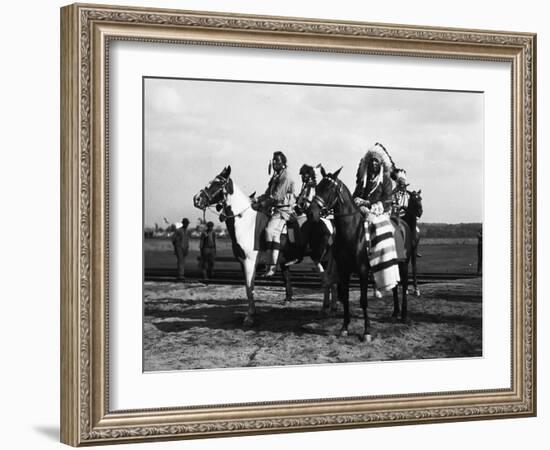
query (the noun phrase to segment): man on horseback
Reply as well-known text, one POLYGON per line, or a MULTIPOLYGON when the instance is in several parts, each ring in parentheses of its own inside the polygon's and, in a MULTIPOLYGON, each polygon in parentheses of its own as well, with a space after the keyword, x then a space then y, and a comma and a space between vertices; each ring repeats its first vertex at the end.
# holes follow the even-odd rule
POLYGON ((392 215, 399 217, 403 217, 406 213, 406 209, 409 203, 410 195, 409 191, 407 189, 408 185, 406 175, 406 171, 402 169, 397 169, 394 174, 396 183, 396 187, 393 191, 392 196, 393 205, 392 206, 392 215))
MULTIPOLYGON (((396 186, 392 194, 392 217, 404 219, 410 226, 414 241, 418 242, 420 231, 417 222, 422 212, 421 208, 417 212, 413 207, 411 210, 410 205, 412 196, 416 196, 416 203, 421 202, 420 191, 416 192, 412 192, 407 189, 408 185, 406 171, 403 169, 395 169, 392 176, 395 178, 396 186), (408 213, 414 217, 414 223, 409 223, 411 221, 406 218, 408 213)), ((416 256, 420 256, 418 253, 416 256)))
POLYGON ((296 199, 296 203, 294 209, 298 226, 297 232, 298 236, 295 240, 295 250, 296 258, 289 261, 284 265, 289 266, 301 262, 305 253, 309 250, 310 254, 320 273, 324 273, 324 268, 321 264, 321 259, 326 256, 326 244, 331 244, 331 237, 333 233, 333 226, 329 218, 325 217, 321 219, 321 224, 313 226, 309 220, 307 213, 315 196, 315 189, 317 184, 317 180, 315 168, 305 163, 300 169, 299 173, 302 180, 302 187, 296 199), (326 235, 326 243, 323 235, 326 235))
POLYGON ((397 263, 397 256, 394 235, 394 228, 389 219, 392 205, 392 190, 391 173, 394 167, 386 150, 381 144, 376 143, 365 155, 360 161, 357 173, 356 186, 353 197, 355 203, 365 217, 365 237, 369 252, 369 261, 374 277, 377 288, 383 290, 388 290, 393 288, 399 280, 399 273, 397 263))
POLYGON ((392 204, 392 184, 390 174, 391 168, 391 164, 387 155, 382 148, 378 148, 379 144, 377 144, 369 150, 365 156, 361 159, 357 173, 356 186, 353 197, 356 204, 367 219, 389 212, 392 204))
POLYGON ((302 187, 295 201, 293 220, 291 223, 294 225, 293 230, 297 236, 293 237, 297 244, 295 249, 296 257, 286 262, 285 266, 296 264, 302 261, 305 248, 309 242, 309 228, 307 220, 307 211, 315 194, 316 178, 314 168, 308 164, 303 164, 299 171, 302 181, 302 187))
POLYGON ((316 179, 314 167, 304 164, 300 169, 299 173, 302 180, 302 188, 296 200, 295 210, 300 226, 306 221, 306 213, 315 194, 316 179))
POLYGON ((258 200, 267 204, 271 210, 271 216, 266 229, 266 239, 268 250, 268 266, 265 276, 268 277, 275 275, 280 248, 280 238, 287 222, 293 213, 294 199, 294 183, 287 169, 287 159, 282 151, 274 152, 271 164, 274 172, 269 182, 267 190, 258 200))

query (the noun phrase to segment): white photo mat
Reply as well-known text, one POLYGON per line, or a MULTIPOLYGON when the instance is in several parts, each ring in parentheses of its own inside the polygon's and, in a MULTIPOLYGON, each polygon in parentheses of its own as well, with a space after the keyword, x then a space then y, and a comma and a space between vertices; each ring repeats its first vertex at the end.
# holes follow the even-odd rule
MULTIPOLYGON (((109 271, 109 410, 120 410, 256 402, 509 388, 511 381, 511 196, 511 69, 508 63, 348 54, 112 41, 110 45, 109 96, 109 207, 109 271), (142 360, 142 169, 142 80, 144 76, 285 82, 366 86, 484 91, 484 191, 483 356, 478 358, 352 363, 341 364, 142 373, 142 360)), ((221 169, 213 166, 212 173, 205 174, 205 182, 221 169)))

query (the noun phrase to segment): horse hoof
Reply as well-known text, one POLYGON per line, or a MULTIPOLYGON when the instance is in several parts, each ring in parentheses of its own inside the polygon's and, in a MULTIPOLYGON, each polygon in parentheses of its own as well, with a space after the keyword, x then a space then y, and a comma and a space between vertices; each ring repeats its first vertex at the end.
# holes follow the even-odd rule
POLYGON ((289 297, 285 298, 283 298, 285 299, 281 302, 285 305, 289 304, 292 300, 292 298, 287 298, 289 297))
POLYGON ((382 293, 378 290, 376 289, 374 292, 374 294, 375 298, 379 299, 383 297, 382 293))
POLYGON ((342 330, 341 330, 339 334, 340 337, 347 337, 349 333, 348 334, 348 330, 344 330, 346 329, 342 330))
POLYGON ((419 289, 415 289, 414 291, 414 295, 417 297, 421 296, 420 295, 420 291, 419 289))
POLYGON ((323 318, 325 318, 329 317, 329 312, 327 308, 322 308, 319 312, 319 316, 323 318))
POLYGON ((360 342, 364 342, 369 343, 372 341, 372 338, 370 334, 366 333, 359 336, 360 342))
POLYGON ((392 315, 389 320, 390 320, 390 323, 397 323, 398 321, 398 316, 396 315, 392 315))
POLYGON ((246 327, 252 327, 254 324, 254 318, 253 318, 250 316, 246 316, 243 322, 243 325, 246 327))

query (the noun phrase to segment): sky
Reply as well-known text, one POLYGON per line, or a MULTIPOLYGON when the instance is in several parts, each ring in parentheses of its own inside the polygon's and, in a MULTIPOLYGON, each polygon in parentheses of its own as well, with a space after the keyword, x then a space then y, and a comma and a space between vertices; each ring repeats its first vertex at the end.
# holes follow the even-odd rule
MULTIPOLYGON (((302 164, 323 164, 327 171, 334 171, 343 166, 340 177, 353 192, 357 166, 360 159, 375 142, 380 142, 387 148, 397 166, 407 169, 409 189, 422 190, 424 214, 420 221, 446 223, 481 222, 483 213, 483 100, 483 93, 438 91, 382 88, 284 84, 199 80, 145 78, 144 86, 144 226, 164 225, 163 218, 174 224, 187 216, 194 224, 202 214, 192 203, 192 197, 227 165, 231 165, 233 181, 246 193, 265 192, 269 178, 267 167, 274 151, 282 150, 288 158, 288 168, 299 190, 300 182, 298 171, 302 164)), ((210 221, 216 216, 206 213, 210 221)))

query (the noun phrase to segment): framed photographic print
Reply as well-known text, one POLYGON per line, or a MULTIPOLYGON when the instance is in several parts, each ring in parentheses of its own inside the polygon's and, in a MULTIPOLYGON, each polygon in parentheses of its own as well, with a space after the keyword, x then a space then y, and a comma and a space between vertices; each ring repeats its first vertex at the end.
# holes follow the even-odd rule
POLYGON ((73 4, 61 9, 62 329, 61 440, 71 445, 99 444, 527 416, 536 414, 535 284, 536 277, 535 144, 536 35, 528 33, 458 29, 73 4))

